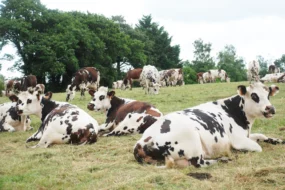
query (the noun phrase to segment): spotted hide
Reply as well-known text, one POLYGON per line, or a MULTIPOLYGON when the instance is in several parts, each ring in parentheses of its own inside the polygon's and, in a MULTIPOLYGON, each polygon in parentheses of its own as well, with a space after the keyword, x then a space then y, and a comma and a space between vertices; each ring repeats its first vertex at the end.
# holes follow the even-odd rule
POLYGON ((158 71, 154 66, 150 65, 146 65, 145 67, 144 65, 142 72, 140 76, 140 82, 141 86, 143 86, 145 90, 145 94, 157 94, 159 93, 160 83, 160 75, 158 71))
POLYGON ((20 131, 24 131, 32 129, 30 125, 31 121, 28 115, 27 117, 26 117, 18 115, 16 109, 16 103, 18 99, 17 96, 13 95, 12 95, 8 98, 13 102, 8 102, 0 105, 0 132, 8 131, 9 132, 20 131))
POLYGON ((278 86, 265 87, 262 83, 258 82, 248 87, 242 86, 238 86, 238 95, 228 98, 206 103, 180 111, 174 112, 167 115, 156 122, 144 132, 143 136, 136 144, 134 148, 134 156, 138 162, 156 163, 158 161, 165 161, 166 167, 170 167, 176 164, 184 166, 193 165, 197 167, 207 166, 217 162, 219 156, 227 156, 230 152, 230 148, 242 150, 262 152, 262 147, 256 142, 262 141, 274 144, 285 142, 275 138, 269 138, 262 134, 251 134, 250 132, 255 119, 259 117, 270 118, 275 114, 275 110, 269 100, 269 96, 271 96, 278 92, 278 86))
POLYGON ((100 126, 100 130, 109 132, 103 136, 118 136, 127 134, 138 133, 142 133, 152 124, 157 120, 157 118, 162 116, 162 113, 157 109, 151 105, 147 103, 138 101, 122 99, 115 96, 115 92, 113 91, 108 92, 108 89, 105 87, 100 87, 98 91, 93 95, 93 99, 91 101, 88 105, 88 109, 92 111, 107 110, 107 115, 106 122, 100 126))
POLYGON ((18 95, 17 111, 19 115, 35 115, 41 118, 42 124, 37 132, 27 139, 27 143, 28 142, 36 140, 40 140, 38 144, 31 148, 42 147, 47 148, 49 145, 54 144, 70 143, 73 144, 89 144, 97 142, 98 125, 97 121, 84 111, 76 106, 69 104, 65 102, 57 102, 47 99, 43 98, 39 93, 30 94, 29 92, 23 92, 18 95))

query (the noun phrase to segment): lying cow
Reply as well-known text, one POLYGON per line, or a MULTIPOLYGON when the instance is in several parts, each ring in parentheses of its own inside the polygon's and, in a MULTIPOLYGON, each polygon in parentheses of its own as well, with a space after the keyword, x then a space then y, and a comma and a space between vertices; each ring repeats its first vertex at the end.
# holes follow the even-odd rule
POLYGON ((160 81, 160 75, 158 71, 154 66, 150 65, 146 65, 145 67, 144 65, 142 72, 140 76, 140 82, 141 86, 143 86, 145 90, 145 94, 157 94, 159 93, 160 81))
POLYGON ((28 142, 36 140, 40 140, 38 144, 32 147, 34 148, 39 147, 43 147, 47 148, 50 144, 60 144, 64 143, 79 144, 94 143, 97 141, 98 125, 97 121, 84 111, 76 106, 69 104, 65 102, 59 102, 51 101, 50 99, 42 97, 39 92, 34 92, 33 94, 29 92, 23 92, 18 95, 17 112, 20 115, 35 115, 41 118, 42 124, 37 132, 27 139, 27 143, 28 142))
POLYGON ((271 74, 267 74, 263 77, 260 79, 260 81, 265 82, 278 82, 280 81, 280 77, 282 77, 283 73, 273 73, 271 74))
POLYGON ((0 132, 8 131, 9 132, 20 131, 24 131, 32 129, 32 128, 30 125, 31 121, 29 117, 20 116, 18 115, 16 110, 16 106, 18 99, 16 95, 12 95, 8 98, 13 102, 8 102, 0 105, 0 132))
POLYGON ((238 150, 254 151, 261 152, 263 148, 256 142, 261 141, 273 144, 284 143, 282 140, 268 137, 262 134, 250 134, 255 119, 259 117, 266 118, 271 118, 275 113, 275 109, 269 101, 269 97, 274 95, 279 91, 278 87, 273 85, 268 88, 259 82, 250 85, 249 87, 242 86, 238 86, 238 95, 228 98, 206 103, 180 111, 174 112, 167 115, 156 122, 144 132, 143 136, 136 144, 134 150, 135 159, 139 162, 155 163, 160 160, 165 160, 166 167, 170 167, 175 164, 182 166, 194 165, 196 167, 201 167, 210 165, 217 162, 217 157, 229 154, 231 148, 238 150))
POLYGON ((115 96, 115 92, 113 91, 108 92, 108 89, 105 87, 100 87, 98 91, 93 94, 93 97, 87 107, 89 110, 94 111, 107 110, 107 115, 106 122, 100 126, 100 130, 107 131, 111 132, 105 136, 110 136, 114 135, 116 136, 133 133, 143 133, 156 119, 152 117, 159 117, 163 114, 153 106, 147 103, 143 102, 125 99, 119 98, 115 96), (132 122, 133 120, 138 122, 132 122), (142 116, 143 118, 139 118, 142 116))

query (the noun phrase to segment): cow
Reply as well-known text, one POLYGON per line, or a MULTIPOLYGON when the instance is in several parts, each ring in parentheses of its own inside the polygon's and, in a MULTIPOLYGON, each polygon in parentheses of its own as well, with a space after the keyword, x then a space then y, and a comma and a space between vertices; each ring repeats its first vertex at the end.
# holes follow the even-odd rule
POLYGON ((8 98, 12 101, 10 102, 4 103, 0 105, 0 132, 2 132, 9 131, 7 132, 22 131, 30 130, 33 128, 29 125, 31 124, 31 120, 29 116, 26 117, 20 116, 17 114, 16 106, 18 99, 16 95, 12 95, 8 98))
POLYGON ((267 74, 259 80, 262 82, 278 82, 280 81, 280 77, 282 77, 283 73, 274 73, 270 74, 267 74))
POLYGON ((227 156, 230 152, 231 147, 238 150, 262 152, 262 148, 257 142, 261 141, 273 144, 284 143, 284 141, 276 138, 270 138, 262 134, 251 134, 251 129, 256 118, 271 118, 276 112, 274 106, 269 102, 269 97, 275 95, 279 89, 277 86, 273 85, 268 88, 260 82, 256 82, 247 87, 242 85, 238 86, 238 95, 215 101, 206 103, 180 111, 173 112, 166 115, 156 122, 146 130, 141 138, 134 146, 134 157, 140 163, 146 162, 153 164, 159 161, 165 161, 165 167, 171 167, 176 164, 179 166, 185 166, 192 165, 196 167, 202 167, 210 165, 217 162, 220 156, 227 156))
POLYGON ((21 81, 15 80, 8 80, 5 85, 5 96, 9 96, 13 94, 18 94, 20 92, 21 88, 21 81))
POLYGON ((115 82, 114 81, 112 87, 113 89, 117 89, 122 88, 123 80, 119 80, 115 82))
POLYGON ((183 74, 183 72, 181 68, 179 69, 171 69, 167 70, 167 71, 165 75, 166 81, 167 81, 167 85, 174 86, 176 86, 178 84, 179 86, 183 85, 184 81, 183 74))
POLYGON ((34 91, 32 90, 36 87, 37 83, 37 79, 35 75, 26 75, 28 76, 24 76, 21 80, 21 87, 20 91, 25 91, 29 90, 30 91, 34 91))
POLYGON ((156 121, 156 118, 161 117, 162 113, 157 109, 149 103, 132 100, 127 99, 123 99, 115 96, 115 91, 108 91, 108 87, 100 87, 98 91, 93 94, 93 98, 87 106, 90 111, 94 111, 107 110, 107 116, 106 120, 104 124, 100 125, 99 130, 109 132, 104 136, 117 136, 136 133, 143 133, 147 127, 149 127, 152 123, 156 121), (143 118, 139 118, 142 116, 143 118))
POLYGON ((161 70, 160 72, 159 70, 160 80, 160 86, 163 87, 168 85, 167 82, 166 74, 168 70, 161 70))
POLYGON ((67 93, 66 99, 67 103, 72 95, 74 99, 75 94, 75 90, 80 90, 81 94, 80 100, 81 99, 84 97, 85 97, 85 90, 89 89, 96 90, 98 89, 100 81, 100 73, 96 68, 92 67, 86 67, 79 69, 75 74, 74 79, 73 77, 72 82, 69 87, 69 84, 66 91, 67 93))
POLYGON ((260 66, 258 61, 252 60, 254 61, 249 62, 248 65, 247 75, 248 81, 255 81, 255 82, 260 80, 259 77, 260 66))
POLYGON ((270 65, 268 71, 270 73, 280 73, 280 68, 275 65, 270 65))
POLYGON ((203 74, 205 73, 202 72, 200 72, 196 74, 198 84, 203 84, 203 74))
MULTIPOLYGON (((41 125, 36 133, 29 137, 26 142, 40 140, 38 144, 32 147, 33 148, 42 147, 46 148, 50 146, 48 145, 55 144, 69 143, 74 144, 89 144, 97 142, 98 125, 97 121, 84 111, 76 106, 69 104, 66 102, 58 102, 50 100, 50 98, 44 98, 41 93, 36 91, 34 92, 24 91, 26 92, 21 92, 18 96, 18 100, 16 108, 18 115, 35 115, 41 118, 41 125)), ((49 95, 51 96, 51 92, 49 95)))
POLYGON ((45 89, 45 85, 43 84, 37 84, 35 88, 34 87, 33 91, 38 91, 43 94, 44 94, 45 89))
POLYGON ((145 90, 145 94, 157 94, 159 93, 160 81, 160 76, 158 71, 154 66, 150 65, 146 65, 145 67, 144 65, 142 72, 140 76, 140 82, 141 86, 143 86, 145 90))
POLYGON ((139 81, 142 70, 142 68, 136 68, 138 69, 129 70, 126 75, 124 79, 123 80, 122 89, 125 90, 126 88, 130 88, 131 91, 132 89, 132 85, 133 81, 139 81))
POLYGON ((211 71, 206 71, 208 72, 204 72, 202 75, 202 78, 204 83, 209 83, 214 82, 214 79, 211 74, 211 71))

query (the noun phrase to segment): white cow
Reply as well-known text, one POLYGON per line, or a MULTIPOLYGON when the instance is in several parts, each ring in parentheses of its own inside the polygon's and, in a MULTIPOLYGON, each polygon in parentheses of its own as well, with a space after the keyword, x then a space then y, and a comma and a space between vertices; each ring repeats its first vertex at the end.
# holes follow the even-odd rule
POLYGON ((265 82, 279 82, 278 79, 282 76, 283 76, 284 73, 273 73, 271 74, 266 74, 262 79, 261 77, 260 81, 265 82))
POLYGON ((115 89, 117 89, 122 88, 123 82, 123 80, 120 80, 113 82, 112 88, 115 89))
POLYGON ((196 167, 202 167, 210 165, 217 162, 217 157, 222 156, 227 156, 230 152, 231 147, 237 150, 256 151, 261 153, 262 149, 257 142, 261 141, 273 144, 284 143, 284 141, 274 138, 269 138, 262 134, 251 134, 251 129, 256 118, 270 118, 275 114, 275 110, 268 97, 275 95, 279 89, 275 84, 268 88, 259 82, 251 84, 248 88, 242 85, 238 87, 238 95, 203 104, 180 111, 174 112, 166 115, 157 121, 145 131, 142 137, 136 144, 134 148, 134 156, 138 162, 156 163, 165 160, 166 167, 170 167, 176 164, 183 166, 193 165, 196 167))
POLYGON ((142 72, 140 76, 140 82, 141 86, 145 87, 145 94, 158 94, 159 92, 159 90, 160 76, 158 71, 154 66, 150 65, 146 65, 145 67, 144 65, 142 72))
POLYGON ((258 61, 252 60, 254 61, 249 62, 248 64, 248 68, 247 73, 248 81, 259 81, 259 78, 260 66, 258 61))

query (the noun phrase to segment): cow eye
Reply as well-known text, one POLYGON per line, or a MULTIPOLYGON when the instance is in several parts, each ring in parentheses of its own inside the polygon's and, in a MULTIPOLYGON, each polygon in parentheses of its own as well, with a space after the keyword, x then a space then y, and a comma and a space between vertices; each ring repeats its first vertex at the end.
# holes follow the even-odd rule
POLYGON ((256 102, 257 103, 259 103, 259 98, 257 94, 256 93, 252 93, 251 96, 252 100, 256 102))
POLYGON ((23 102, 20 100, 18 100, 18 104, 21 104, 23 102))
POLYGON ((103 95, 102 94, 99 98, 100 101, 104 99, 106 97, 103 95))
POLYGON ((27 104, 32 103, 32 100, 31 99, 27 99, 27 104))

